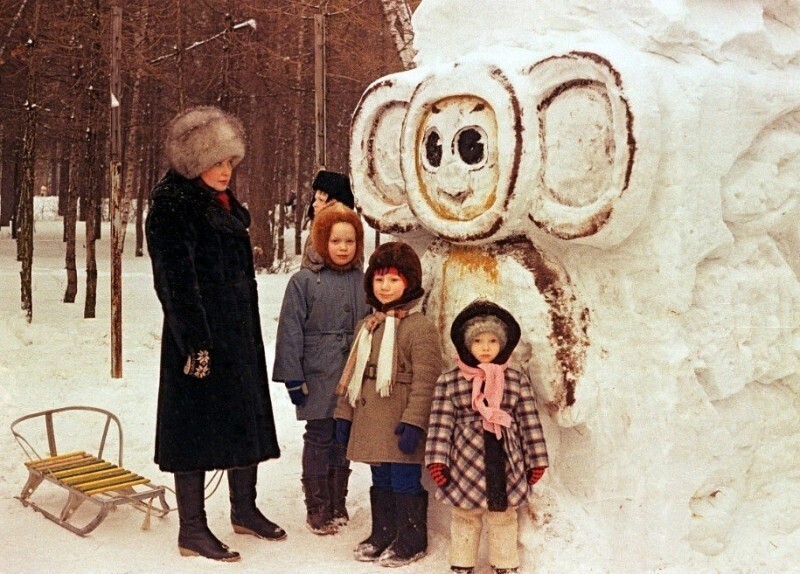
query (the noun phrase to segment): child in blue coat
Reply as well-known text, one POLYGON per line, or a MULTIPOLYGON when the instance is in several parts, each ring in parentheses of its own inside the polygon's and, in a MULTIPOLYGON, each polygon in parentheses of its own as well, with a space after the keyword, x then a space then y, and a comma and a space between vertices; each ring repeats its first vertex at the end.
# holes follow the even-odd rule
POLYGON ((303 436, 302 479, 307 512, 306 525, 313 533, 321 535, 333 534, 349 519, 345 504, 350 470, 344 447, 335 441, 335 423, 333 415, 337 400, 335 391, 352 343, 355 326, 370 310, 363 293, 363 226, 355 211, 337 203, 322 210, 315 217, 311 232, 314 249, 322 258, 323 266, 303 267, 291 277, 285 292, 278 324, 273 380, 285 383, 299 420, 305 421, 305 432, 303 436))

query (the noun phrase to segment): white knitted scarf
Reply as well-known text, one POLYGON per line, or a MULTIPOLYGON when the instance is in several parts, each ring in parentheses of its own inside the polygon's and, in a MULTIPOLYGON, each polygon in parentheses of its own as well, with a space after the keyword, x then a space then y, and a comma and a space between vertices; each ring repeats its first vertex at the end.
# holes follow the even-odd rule
POLYGON ((376 313, 363 323, 355 338, 337 389, 338 394, 346 394, 348 400, 354 408, 361 392, 364 376, 371 352, 373 333, 382 322, 385 326, 377 359, 376 390, 381 397, 387 397, 391 395, 392 378, 394 369, 395 351, 395 336, 398 322, 409 313, 402 310, 391 310, 387 314, 376 313))

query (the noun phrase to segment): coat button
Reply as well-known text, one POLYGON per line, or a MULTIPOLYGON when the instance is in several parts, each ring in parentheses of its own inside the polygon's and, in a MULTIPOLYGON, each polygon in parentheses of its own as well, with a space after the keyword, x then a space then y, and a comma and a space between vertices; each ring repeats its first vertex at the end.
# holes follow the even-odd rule
POLYGON ((341 334, 337 334, 336 339, 337 337, 337 340, 341 341, 343 337, 343 335, 341 334))
POLYGON ((348 313, 351 312, 351 308, 349 304, 345 304, 343 307, 344 312, 348 313))
POLYGON ((361 401, 361 405, 363 408, 366 404, 366 399, 362 398, 361 401))

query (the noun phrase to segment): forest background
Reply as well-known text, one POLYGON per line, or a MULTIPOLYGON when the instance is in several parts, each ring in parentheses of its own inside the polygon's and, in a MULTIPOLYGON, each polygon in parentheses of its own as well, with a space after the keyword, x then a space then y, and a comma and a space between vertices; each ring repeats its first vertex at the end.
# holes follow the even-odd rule
POLYGON ((96 301, 96 256, 94 245, 102 230, 100 223, 108 214, 112 185, 109 166, 112 151, 111 110, 119 102, 122 230, 130 223, 128 247, 143 255, 142 222, 150 189, 166 168, 162 150, 164 125, 177 113, 194 105, 216 105, 242 118, 248 137, 247 158, 236 172, 232 187, 254 216, 250 231, 258 270, 278 271, 285 260, 301 252, 301 235, 313 175, 320 168, 347 173, 350 117, 365 87, 382 75, 414 67, 410 17, 419 0, 0 0, 0 228, 10 226, 22 267, 22 307, 26 310, 26 282, 33 259, 33 195, 58 196, 58 212, 63 216, 67 279, 64 302, 76 301, 78 269, 85 266, 87 275, 84 317, 94 317, 96 301), (115 15, 121 14, 121 51, 114 58, 112 35, 115 15), (112 59, 122 84, 118 94, 111 95, 112 59), (76 261, 75 243, 86 246, 86 262, 76 261), (285 228, 294 226, 293 242, 284 243, 285 228))

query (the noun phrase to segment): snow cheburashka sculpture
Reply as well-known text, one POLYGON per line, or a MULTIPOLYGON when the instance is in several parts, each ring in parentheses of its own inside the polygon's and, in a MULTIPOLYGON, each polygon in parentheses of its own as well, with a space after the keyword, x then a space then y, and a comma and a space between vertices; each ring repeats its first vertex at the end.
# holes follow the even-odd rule
POLYGON ((531 53, 506 51, 498 55, 498 63, 480 57, 430 70, 418 70, 389 76, 376 83, 365 93, 354 117, 352 133, 352 171, 362 213, 373 226, 386 233, 404 235, 420 230, 429 239, 424 258, 428 279, 426 309, 444 334, 456 313, 479 295, 519 312, 524 334, 518 360, 536 370, 539 391, 565 424, 577 423, 576 387, 584 370, 591 315, 562 261, 552 255, 553 244, 579 238, 604 246, 624 239, 648 198, 647 185, 631 185, 631 180, 651 178, 652 164, 639 157, 635 119, 618 73, 604 57, 584 51, 538 60, 531 53))
MULTIPOLYGON (((415 13, 421 67, 382 78, 369 86, 354 114, 351 135, 351 174, 358 207, 373 228, 405 238, 421 252, 426 280, 425 311, 444 336, 458 310, 482 296, 514 312, 523 332, 513 360, 527 369, 555 424, 544 422, 554 470, 545 479, 540 507, 550 514, 545 541, 523 535, 522 540, 546 565, 562 564, 563 556, 612 572, 617 559, 636 571, 693 562, 691 549, 712 557, 727 548, 738 513, 783 504, 762 494, 790 475, 794 450, 778 438, 800 432, 800 425, 775 412, 798 385, 800 294, 799 180, 800 93, 796 68, 768 65, 754 57, 740 29, 722 35, 704 19, 720 7, 675 27, 691 27, 696 42, 687 48, 664 28, 659 39, 637 37, 644 29, 625 20, 627 7, 608 23, 578 2, 564 2, 571 18, 586 18, 598 31, 571 32, 577 25, 545 12, 561 29, 526 35, 523 27, 535 22, 513 3, 502 3, 512 14, 498 17, 513 46, 480 50, 480 18, 474 14, 454 33, 460 40, 439 47, 434 39, 447 13, 442 1, 415 13)), ((666 27, 674 16, 647 5, 648 25, 666 27)))

